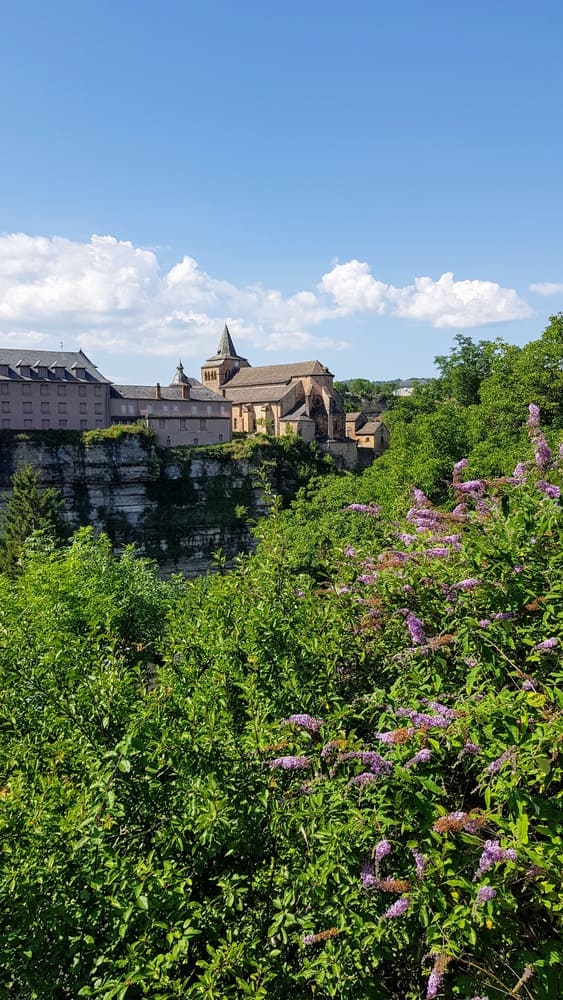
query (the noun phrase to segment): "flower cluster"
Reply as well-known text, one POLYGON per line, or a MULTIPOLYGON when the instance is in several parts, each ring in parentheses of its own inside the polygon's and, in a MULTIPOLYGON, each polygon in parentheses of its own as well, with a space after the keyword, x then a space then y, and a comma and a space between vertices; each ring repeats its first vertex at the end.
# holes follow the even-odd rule
POLYGON ((410 904, 410 900, 408 896, 403 896, 390 906, 383 914, 383 918, 389 919, 390 918, 395 918, 403 915, 408 909, 410 904))
POLYGON ((479 865, 474 877, 473 881, 475 881, 483 874, 496 864, 506 861, 515 861, 519 858, 517 852, 513 849, 505 849, 501 847, 499 841, 495 840, 489 840, 485 842, 484 848, 479 861, 479 865))
POLYGON ((302 714, 293 714, 286 718, 280 720, 281 724, 288 725, 292 725, 306 730, 312 733, 316 733, 320 727, 324 725, 324 719, 316 718, 304 713, 302 714))
POLYGON ((497 894, 495 889, 489 886, 481 886, 478 891, 476 899, 476 903, 480 905, 481 904, 488 902, 495 898, 497 894))
POLYGON ((268 766, 273 769, 278 768, 285 770, 301 770, 309 768, 311 766, 311 762, 306 756, 295 756, 290 755, 277 758, 268 762, 268 766))
POLYGON ((439 818, 433 825, 433 830, 439 833, 462 831, 473 833, 477 832, 486 822, 486 818, 477 812, 473 811, 469 813, 459 810, 439 818))

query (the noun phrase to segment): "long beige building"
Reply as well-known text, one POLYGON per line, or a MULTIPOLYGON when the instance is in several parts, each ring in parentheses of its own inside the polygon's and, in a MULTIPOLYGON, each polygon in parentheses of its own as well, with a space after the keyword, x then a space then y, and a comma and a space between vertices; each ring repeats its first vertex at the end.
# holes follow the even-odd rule
POLYGON ((96 367, 82 351, 74 352, 0 349, 0 429, 34 430, 61 429, 82 430, 107 427, 110 422, 110 382, 99 373, 96 367))
POLYGON ((107 427, 111 424, 143 422, 155 432, 157 443, 162 446, 214 444, 231 441, 231 403, 204 387, 198 380, 185 375, 182 364, 178 364, 172 383, 168 386, 112 385, 81 350, 77 352, 0 349, 0 430, 86 430, 107 427))

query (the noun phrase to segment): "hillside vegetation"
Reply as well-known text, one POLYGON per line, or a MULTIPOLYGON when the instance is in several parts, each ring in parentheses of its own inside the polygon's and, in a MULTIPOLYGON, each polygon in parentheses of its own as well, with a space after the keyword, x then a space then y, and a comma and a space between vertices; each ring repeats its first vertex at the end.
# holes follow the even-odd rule
POLYGON ((154 566, 128 550, 116 559, 107 540, 84 528, 64 547, 47 535, 30 537, 14 577, 0 576, 1 766, 0 821, 2 839, 0 997, 137 1000, 245 998, 375 1000, 557 998, 562 991, 562 601, 560 408, 562 320, 556 318, 538 345, 533 394, 526 382, 532 351, 496 348, 476 387, 461 401, 446 360, 442 377, 396 408, 393 448, 361 477, 344 476, 308 486, 288 512, 272 494, 270 517, 258 525, 259 549, 228 574, 162 583, 154 566), (499 372, 510 354, 521 380, 516 414, 516 383, 501 397, 499 372), (495 397, 499 410, 487 436, 484 416, 495 397), (412 495, 414 471, 425 470, 424 449, 431 467, 412 495))

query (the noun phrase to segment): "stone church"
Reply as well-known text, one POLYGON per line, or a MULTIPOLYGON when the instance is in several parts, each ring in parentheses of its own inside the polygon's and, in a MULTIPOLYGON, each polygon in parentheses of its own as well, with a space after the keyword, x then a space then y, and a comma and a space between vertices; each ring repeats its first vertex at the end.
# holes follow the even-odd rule
POLYGON ((232 403, 232 431, 248 433, 262 432, 274 436, 281 436, 289 430, 303 438, 306 442, 317 441, 331 442, 346 439, 345 415, 342 400, 333 387, 333 375, 319 360, 267 366, 252 367, 248 360, 237 353, 227 325, 225 324, 216 353, 205 362, 201 369, 201 379, 204 386, 232 403))

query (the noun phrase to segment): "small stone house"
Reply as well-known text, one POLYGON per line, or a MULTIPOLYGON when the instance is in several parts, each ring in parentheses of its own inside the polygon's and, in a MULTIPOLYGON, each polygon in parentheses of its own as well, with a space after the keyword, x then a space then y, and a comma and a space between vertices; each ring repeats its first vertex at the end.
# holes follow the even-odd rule
POLYGON ((370 416, 362 412, 346 413, 346 435, 357 442, 358 449, 371 449, 375 458, 381 455, 389 445, 389 429, 381 418, 370 416))

